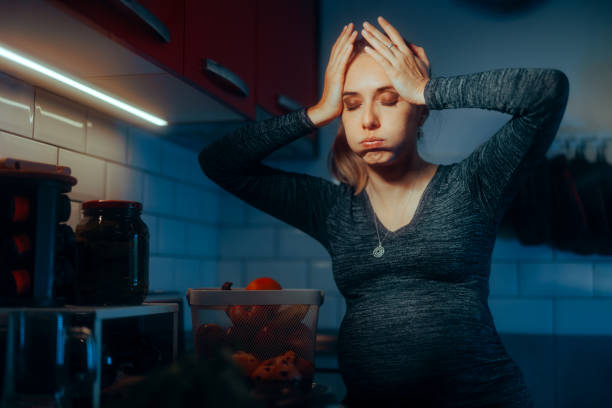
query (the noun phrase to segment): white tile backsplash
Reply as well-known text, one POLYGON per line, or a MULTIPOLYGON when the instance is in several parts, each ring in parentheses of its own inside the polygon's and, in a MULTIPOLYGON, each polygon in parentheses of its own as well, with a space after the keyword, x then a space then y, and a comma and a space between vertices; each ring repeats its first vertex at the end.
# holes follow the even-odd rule
POLYGON ((199 272, 191 287, 221 287, 217 285, 217 260, 202 260, 200 263, 200 267, 199 272))
POLYGON ((612 263, 602 263, 600 264, 595 264, 594 267, 593 283, 594 291, 594 296, 607 296, 612 297, 612 263))
POLYGON ((197 160, 193 152, 175 144, 167 141, 161 141, 162 150, 161 163, 161 173, 166 176, 178 179, 186 180, 186 175, 190 175, 190 171, 193 160, 197 160))
POLYGON ((238 261, 231 260, 229 261, 217 261, 217 278, 216 282, 214 286, 220 288, 224 283, 228 281, 232 282, 232 287, 237 288, 244 288, 248 283, 244 274, 243 269, 243 261, 238 261))
MULTIPOLYGON (((143 173, 139 170, 110 162, 106 163, 106 184, 105 199, 110 200, 122 200, 135 201, 143 203, 144 177, 143 173)), ((145 205, 143 209, 147 209, 145 205)))
POLYGON ((175 258, 154 256, 150 258, 149 267, 149 286, 150 290, 173 290, 174 286, 176 262, 175 258))
POLYGON ((518 265, 515 263, 492 263, 489 284, 489 292, 490 296, 515 296, 519 294, 518 283, 518 265))
POLYGON ((185 242, 186 236, 186 225, 184 222, 172 219, 162 218, 158 218, 158 250, 160 254, 167 255, 179 256, 187 254, 185 242))
POLYGON ((276 256, 276 252, 275 247, 276 243, 275 232, 274 228, 224 228, 219 231, 219 251, 218 253, 220 257, 237 258, 251 258, 272 257, 276 256))
POLYGON ((235 196, 224 191, 219 194, 219 212, 217 218, 219 225, 236 226, 241 226, 246 225, 246 213, 248 205, 235 196))
POLYGON ((567 264, 557 263, 522 263, 519 268, 520 284, 520 291, 521 295, 527 297, 531 296, 562 297, 576 296, 581 297, 591 297, 593 294, 593 268, 592 264, 584 263, 567 264))
POLYGON ((492 261, 531 261, 535 260, 542 261, 553 261, 553 251, 551 247, 546 245, 530 246, 523 245, 516 239, 497 237, 492 254, 492 261))
POLYGON ((163 178, 146 174, 144 177, 144 208, 149 212, 168 215, 175 215, 175 185, 173 181, 163 178))
POLYGON ((208 257, 212 258, 216 256, 218 247, 217 238, 217 228, 193 223, 188 223, 186 227, 187 229, 187 253, 190 255, 200 257, 208 257))
POLYGON ((161 147, 160 140, 153 135, 135 127, 128 127, 128 152, 127 156, 129 165, 157 173, 160 173, 161 169, 161 147))
POLYGON ((279 231, 279 258, 304 258, 327 259, 331 258, 329 254, 322 244, 309 235, 298 229, 293 227, 287 228, 282 227, 278 229, 279 231))
POLYGON ((19 159, 46 163, 57 165, 58 148, 52 145, 44 144, 22 136, 19 136, 0 131, 0 157, 9 157, 19 159))
POLYGON ((147 226, 149 233, 149 250, 151 255, 157 255, 158 251, 158 236, 157 217, 149 214, 141 214, 141 219, 147 226))
POLYGON ((71 173, 77 180, 77 184, 72 187, 72 191, 68 196, 73 200, 83 201, 90 200, 99 200, 104 199, 105 189, 105 170, 106 162, 80 153, 76 153, 68 150, 60 149, 58 164, 63 166, 67 166, 71 168, 71 173))
POLYGON ((553 299, 489 299, 488 304, 498 332, 525 334, 553 334, 553 299))
POLYGON ((85 151, 86 129, 86 108, 69 100, 43 90, 37 87, 35 101, 34 138, 35 139, 73 150, 83 152, 85 151))
POLYGON ((34 101, 34 87, 0 72, 0 129, 16 134, 31 138, 33 137, 34 101))
POLYGON ((87 115, 86 144, 86 153, 121 163, 127 163, 127 126, 119 121, 91 110, 88 110, 87 115))
POLYGON ((555 325, 556 323, 556 334, 565 335, 612 335, 612 321, 610 317, 612 314, 612 299, 560 299, 556 301, 555 325))
POLYGON ((340 296, 340 294, 334 279, 331 260, 312 260, 310 266, 310 288, 323 290, 327 294, 332 294, 340 296))
POLYGON ((250 280, 266 276, 274 278, 284 288, 299 289, 303 289, 307 287, 307 273, 308 267, 306 261, 276 261, 250 261, 246 262, 247 276, 250 280))
POLYGON ((215 223, 218 217, 218 204, 219 200, 218 195, 205 191, 201 188, 197 188, 189 185, 176 184, 176 213, 184 217, 215 223))

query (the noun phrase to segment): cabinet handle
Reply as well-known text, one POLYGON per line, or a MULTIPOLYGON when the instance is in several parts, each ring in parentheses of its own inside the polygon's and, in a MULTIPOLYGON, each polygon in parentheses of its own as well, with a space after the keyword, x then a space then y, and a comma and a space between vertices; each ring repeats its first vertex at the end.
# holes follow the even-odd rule
POLYGON ((249 96, 249 89, 246 83, 236 74, 227 68, 221 65, 209 58, 202 58, 202 69, 205 74, 210 75, 212 79, 227 90, 240 96, 246 97, 249 96))
POLYGON ((150 11, 135 0, 120 0, 122 4, 128 8, 135 13, 138 17, 155 31, 166 43, 170 43, 170 33, 167 27, 150 11))
POLYGON ((300 110, 303 106, 299 103, 284 95, 280 94, 279 94, 277 98, 277 104, 283 108, 290 111, 300 110))

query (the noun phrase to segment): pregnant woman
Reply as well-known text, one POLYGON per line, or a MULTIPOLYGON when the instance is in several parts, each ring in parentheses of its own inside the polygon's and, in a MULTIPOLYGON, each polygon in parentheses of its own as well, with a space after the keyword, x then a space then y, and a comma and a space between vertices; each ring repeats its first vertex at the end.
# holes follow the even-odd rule
POLYGON ((338 364, 348 392, 343 403, 348 406, 481 407, 533 407, 532 400, 521 371, 503 347, 488 306, 491 256, 499 224, 522 181, 544 157, 555 136, 567 104, 569 85, 566 75, 557 69, 509 68, 448 77, 430 77, 429 62, 424 49, 406 41, 386 19, 378 18, 384 33, 366 22, 359 40, 352 24, 346 25, 333 47, 326 71, 323 95, 316 105, 245 126, 205 147, 198 157, 204 173, 219 186, 253 206, 309 234, 326 248, 332 259, 333 276, 347 307, 339 332, 338 364), (500 111, 512 116, 506 124, 462 161, 448 165, 428 163, 419 156, 416 144, 430 109, 476 108, 500 111), (339 184, 315 176, 280 170, 260 163, 269 154, 337 118, 342 119, 330 156, 331 169, 339 184))

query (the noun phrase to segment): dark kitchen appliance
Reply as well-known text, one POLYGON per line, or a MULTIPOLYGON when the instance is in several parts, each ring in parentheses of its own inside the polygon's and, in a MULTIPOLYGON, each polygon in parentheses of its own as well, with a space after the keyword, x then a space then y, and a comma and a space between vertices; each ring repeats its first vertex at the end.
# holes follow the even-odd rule
MULTIPOLYGON (((60 223, 68 220, 70 213, 70 201, 66 195, 77 182, 76 178, 70 176, 70 168, 3 157, 0 161, 0 240, 1 244, 0 281, 0 304, 8 306, 49 306, 62 304, 66 300, 56 294, 56 276, 58 269, 56 262, 57 249, 56 240, 60 223)), ((70 252, 69 244, 62 247, 62 256, 70 252)), ((74 258, 63 261, 74 267, 74 258)), ((70 235, 67 231, 62 231, 62 240, 70 235)), ((63 272, 65 268, 58 268, 63 272)))

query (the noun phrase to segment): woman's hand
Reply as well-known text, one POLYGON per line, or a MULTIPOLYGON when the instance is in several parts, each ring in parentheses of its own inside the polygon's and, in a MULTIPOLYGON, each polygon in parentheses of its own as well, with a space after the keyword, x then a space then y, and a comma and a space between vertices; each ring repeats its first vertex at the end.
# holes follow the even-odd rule
POLYGON ((336 41, 332 49, 329 62, 326 69, 323 94, 321 99, 315 106, 308 108, 307 113, 313 123, 319 127, 328 123, 341 114, 343 109, 342 95, 346 71, 347 63, 353 48, 353 43, 359 32, 353 30, 353 23, 349 23, 343 30, 336 41))
POLYGON ((375 48, 366 47, 366 51, 371 56, 382 66, 393 85, 400 95, 411 104, 425 105, 424 90, 429 78, 429 62, 423 48, 410 43, 406 44, 399 32, 387 21, 383 17, 378 17, 378 21, 389 37, 383 34, 370 24, 364 21, 363 37, 375 48), (392 47, 386 47, 391 43, 392 47))

